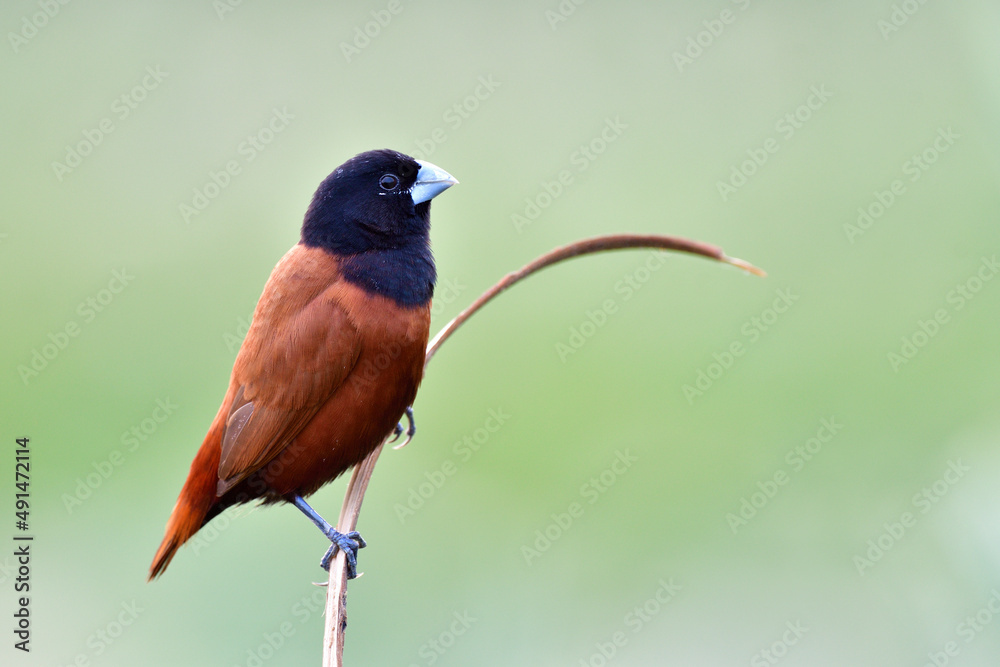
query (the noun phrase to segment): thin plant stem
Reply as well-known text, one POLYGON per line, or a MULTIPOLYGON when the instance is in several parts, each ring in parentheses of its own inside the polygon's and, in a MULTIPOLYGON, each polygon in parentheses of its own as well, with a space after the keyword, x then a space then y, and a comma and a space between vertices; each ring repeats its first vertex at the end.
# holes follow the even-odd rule
MULTIPOLYGON (((533 274, 554 264, 576 257, 610 250, 644 248, 676 251, 698 255, 733 265, 751 274, 765 276, 764 271, 745 261, 728 256, 718 247, 677 237, 654 235, 616 234, 581 240, 552 250, 514 272, 508 274, 484 293, 450 322, 428 343, 424 369, 446 340, 474 314, 499 294, 533 274)), ((325 617, 323 667, 342 667, 345 633, 347 621, 346 598, 346 557, 339 551, 330 566, 325 617)), ((348 485, 338 523, 338 530, 345 533, 355 530, 363 499, 376 462, 384 446, 384 441, 355 467, 348 485)))

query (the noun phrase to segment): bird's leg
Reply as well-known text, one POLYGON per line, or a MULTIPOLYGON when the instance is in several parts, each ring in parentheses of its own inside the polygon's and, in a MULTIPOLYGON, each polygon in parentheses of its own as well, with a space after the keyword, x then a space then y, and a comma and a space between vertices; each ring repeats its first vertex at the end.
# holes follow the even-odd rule
MULTIPOLYGON (((405 408, 405 415, 408 421, 408 427, 406 430, 407 438, 400 444, 395 446, 394 449, 399 449, 407 445, 412 439, 416 431, 412 406, 405 408)), ((396 441, 403 432, 404 428, 401 422, 398 422, 393 432, 394 436, 393 439, 389 441, 391 443, 396 441)))
POLYGON ((345 534, 338 531, 318 514, 301 496, 296 494, 292 498, 293 504, 309 518, 323 533, 333 543, 321 560, 321 567, 329 572, 330 563, 332 558, 338 549, 343 550, 347 559, 347 575, 349 580, 357 577, 357 552, 359 548, 365 547, 366 543, 357 531, 352 531, 345 534))

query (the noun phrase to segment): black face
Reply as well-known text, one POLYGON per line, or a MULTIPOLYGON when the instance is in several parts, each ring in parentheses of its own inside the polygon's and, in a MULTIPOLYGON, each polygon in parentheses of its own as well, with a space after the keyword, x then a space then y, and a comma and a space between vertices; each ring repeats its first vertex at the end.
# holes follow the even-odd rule
POLYGON ((306 214, 302 231, 302 240, 306 245, 323 247, 338 254, 353 254, 374 250, 398 247, 415 237, 426 237, 429 231, 429 202, 414 206, 410 192, 421 166, 412 158, 392 150, 376 150, 357 155, 336 169, 320 185, 306 214))
POLYGON ((305 216, 301 242, 307 246, 320 247, 341 258, 341 270, 345 279, 370 292, 391 298, 402 306, 425 305, 433 295, 436 273, 429 241, 429 201, 414 205, 410 192, 416 180, 420 166, 414 159, 392 150, 378 150, 360 154, 341 165, 321 183, 305 216))

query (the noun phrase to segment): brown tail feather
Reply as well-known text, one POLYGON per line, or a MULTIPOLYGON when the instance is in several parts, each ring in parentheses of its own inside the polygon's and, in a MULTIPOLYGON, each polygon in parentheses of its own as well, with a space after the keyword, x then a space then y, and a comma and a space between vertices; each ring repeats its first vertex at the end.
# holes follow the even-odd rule
POLYGON ((217 500, 216 493, 223 426, 222 422, 217 418, 192 463, 189 474, 168 522, 163 540, 155 556, 150 569, 148 578, 149 582, 163 573, 180 546, 193 536, 205 523, 213 506, 217 500))

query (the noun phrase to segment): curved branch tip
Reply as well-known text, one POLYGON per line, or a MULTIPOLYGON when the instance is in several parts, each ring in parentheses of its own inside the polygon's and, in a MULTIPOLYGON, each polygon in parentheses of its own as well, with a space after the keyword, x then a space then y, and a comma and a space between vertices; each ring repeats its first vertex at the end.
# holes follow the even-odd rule
MULTIPOLYGON (((763 270, 741 259, 728 256, 718 247, 677 237, 658 235, 616 234, 581 240, 556 248, 527 264, 519 270, 507 274, 452 320, 429 342, 425 358, 425 368, 441 345, 472 315, 501 293, 527 277, 549 266, 578 256, 611 250, 634 248, 669 250, 694 254, 729 264, 754 275, 767 276, 763 270)), ((346 623, 346 558, 340 551, 331 564, 326 609, 323 661, 324 667, 341 667, 346 623)), ((354 470, 348 485, 337 527, 342 532, 354 530, 367 487, 375 464, 390 435, 386 440, 372 451, 354 470)), ((409 443, 408 439, 393 449, 397 449, 409 443)))

